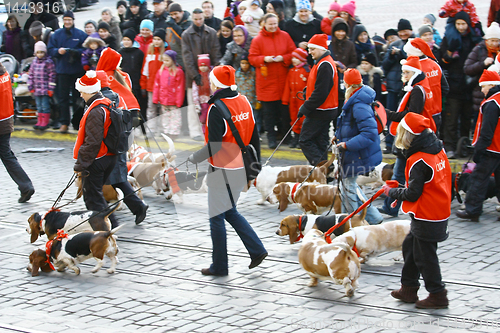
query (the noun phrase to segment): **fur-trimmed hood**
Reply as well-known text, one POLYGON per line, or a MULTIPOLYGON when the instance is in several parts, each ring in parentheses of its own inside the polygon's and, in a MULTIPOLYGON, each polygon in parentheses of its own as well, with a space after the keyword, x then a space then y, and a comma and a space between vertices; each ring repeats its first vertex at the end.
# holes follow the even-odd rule
POLYGON ((358 65, 357 68, 361 75, 367 75, 373 76, 374 74, 378 74, 381 76, 383 76, 383 72, 381 68, 379 67, 372 66, 371 70, 367 72, 362 69, 361 65, 358 65))

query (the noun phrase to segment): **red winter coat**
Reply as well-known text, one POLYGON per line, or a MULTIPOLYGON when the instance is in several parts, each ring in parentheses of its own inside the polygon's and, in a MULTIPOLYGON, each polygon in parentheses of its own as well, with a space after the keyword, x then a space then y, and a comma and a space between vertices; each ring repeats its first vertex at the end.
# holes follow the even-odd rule
MULTIPOLYGON (((282 104, 289 105, 289 112, 291 120, 291 125, 296 121, 299 108, 304 104, 304 101, 299 99, 297 96, 297 92, 302 92, 304 88, 307 84, 307 79, 309 75, 309 70, 305 70, 304 66, 299 68, 295 67, 289 70, 287 77, 286 83, 282 97, 282 104)), ((295 125, 293 129, 294 133, 300 134, 301 129, 304 118, 301 118, 295 125)))
POLYGON ((148 52, 149 45, 151 44, 153 39, 153 35, 152 35, 149 37, 145 38, 141 35, 140 34, 136 36, 135 41, 137 41, 139 44, 139 49, 146 55, 148 52))
POLYGON ((285 32, 277 28, 277 32, 271 33, 263 28, 253 40, 249 52, 249 63, 256 68, 256 91, 258 100, 266 102, 280 100, 283 93, 289 66, 291 65, 291 53, 295 50, 296 46, 290 36, 285 32), (283 62, 276 62, 264 63, 265 56, 277 56, 279 55, 283 56, 283 62), (263 66, 267 67, 267 76, 260 70, 263 66))
POLYGON ((327 15, 326 18, 325 16, 321 22, 321 30, 326 34, 329 36, 331 35, 332 27, 333 20, 330 20, 327 15))
POLYGON ((141 79, 140 84, 141 82, 141 89, 145 89, 149 92, 152 92, 154 86, 156 74, 160 68, 162 64, 159 48, 154 48, 155 54, 146 54, 144 61, 141 79))
POLYGON ((158 72, 156 75, 153 92, 153 103, 156 104, 160 103, 161 105, 170 106, 176 106, 179 108, 181 107, 184 101, 185 93, 185 75, 183 70, 178 66, 175 76, 171 74, 168 68, 163 69, 162 73, 158 72))

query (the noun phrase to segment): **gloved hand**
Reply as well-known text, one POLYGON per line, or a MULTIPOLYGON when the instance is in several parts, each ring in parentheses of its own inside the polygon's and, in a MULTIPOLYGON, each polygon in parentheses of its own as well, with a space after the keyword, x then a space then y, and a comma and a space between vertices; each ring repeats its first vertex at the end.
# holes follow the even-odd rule
POLYGON ((49 97, 53 97, 54 93, 53 91, 48 91, 47 93, 49 97))
POLYGON ((188 158, 188 162, 189 162, 193 164, 197 164, 197 163, 194 159, 194 154, 191 154, 188 158))
POLYGON ((133 111, 131 112, 132 118, 132 127, 134 128, 140 125, 141 121, 141 117, 139 111, 133 111))
POLYGON ((142 89, 141 92, 143 98, 147 97, 147 90, 146 89, 142 89))
POLYGON ((475 163, 479 163, 482 159, 485 154, 485 152, 483 151, 476 151, 475 149, 474 153, 473 158, 472 158, 475 163))
POLYGON ((232 0, 227 0, 227 7, 230 7, 232 2, 232 0))
POLYGON ((298 120, 299 119, 304 116, 304 112, 302 112, 306 109, 305 108, 303 104, 299 109, 297 116, 298 120))
POLYGON ((384 189, 384 194, 388 197, 390 197, 389 194, 390 189, 394 188, 389 185, 385 184, 384 184, 382 188, 384 189))
POLYGON ((238 4, 237 6, 235 2, 233 5, 232 12, 231 12, 234 17, 237 17, 239 15, 238 4))
POLYGON ((203 82, 202 79, 201 74, 198 74, 198 75, 194 77, 194 79, 195 83, 199 86, 203 86, 203 82))
POLYGON ((347 150, 346 143, 344 142, 342 142, 338 144, 337 147, 339 151, 339 153, 342 153, 346 151, 347 150))

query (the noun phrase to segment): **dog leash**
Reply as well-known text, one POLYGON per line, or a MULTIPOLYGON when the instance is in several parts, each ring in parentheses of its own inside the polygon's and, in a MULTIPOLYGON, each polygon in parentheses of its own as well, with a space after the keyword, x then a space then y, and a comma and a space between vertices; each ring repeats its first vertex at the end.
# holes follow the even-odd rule
MULTIPOLYGON (((73 185, 73 184, 76 180, 78 176, 77 173, 73 173, 73 174, 68 182, 66 186, 61 192, 53 204, 51 208, 51 210, 57 210, 70 204, 76 201, 79 198, 76 198, 65 204, 57 207, 56 206, 62 199, 67 189, 73 185)), ((86 177, 89 175, 84 176, 80 175, 82 178, 86 177)))
POLYGON ((273 157, 275 153, 276 152, 287 137, 289 135, 293 128, 300 118, 297 118, 288 131, 274 150, 270 157, 268 158, 263 166, 263 167, 267 166, 269 162, 273 157))
POLYGON ((312 174, 315 169, 322 160, 323 157, 326 153, 327 158, 328 156, 328 152, 331 148, 333 144, 333 142, 332 141, 326 150, 321 156, 319 161, 313 167, 310 171, 306 178, 302 181, 297 190, 300 189, 307 180, 312 174))

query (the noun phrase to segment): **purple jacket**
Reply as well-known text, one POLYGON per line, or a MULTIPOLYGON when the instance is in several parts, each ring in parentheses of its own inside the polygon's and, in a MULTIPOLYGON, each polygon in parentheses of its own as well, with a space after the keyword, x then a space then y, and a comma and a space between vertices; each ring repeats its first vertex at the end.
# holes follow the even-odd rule
POLYGON ((32 63, 29 71, 28 82, 28 87, 29 91, 35 91, 34 95, 39 96, 48 95, 48 91, 55 92, 56 82, 56 75, 55 66, 52 60, 46 56, 40 59, 36 56, 32 63))
POLYGON ((86 71, 89 70, 95 70, 99 59, 104 47, 100 47, 95 50, 88 48, 85 49, 82 53, 81 61, 82 65, 86 71))

